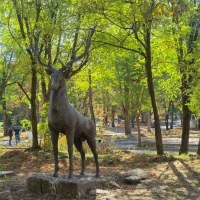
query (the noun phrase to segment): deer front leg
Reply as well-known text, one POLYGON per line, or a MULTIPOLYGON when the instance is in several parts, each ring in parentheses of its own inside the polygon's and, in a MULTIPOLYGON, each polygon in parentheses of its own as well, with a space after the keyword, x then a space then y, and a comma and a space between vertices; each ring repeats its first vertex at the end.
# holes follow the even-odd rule
POLYGON ((73 179, 73 151, 74 135, 74 130, 73 132, 71 131, 67 136, 68 151, 69 157, 69 173, 68 177, 69 179, 73 179))
POLYGON ((58 139, 59 133, 49 126, 50 134, 51 132, 51 137, 53 148, 54 157, 55 167, 53 177, 58 177, 58 173, 59 169, 58 164, 58 139))

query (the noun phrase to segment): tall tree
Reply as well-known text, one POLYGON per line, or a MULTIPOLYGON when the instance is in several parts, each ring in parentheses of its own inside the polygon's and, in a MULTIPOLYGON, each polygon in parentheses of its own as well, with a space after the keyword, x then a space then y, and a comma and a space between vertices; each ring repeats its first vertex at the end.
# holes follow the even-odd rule
POLYGON ((94 116, 93 102, 93 98, 92 83, 92 78, 91 69, 89 69, 88 72, 88 79, 89 85, 88 89, 89 101, 89 105, 91 118, 93 121, 96 126, 95 114, 94 116))
POLYGON ((152 43, 152 34, 153 28, 156 24, 156 14, 159 3, 153 0, 146 1, 141 1, 137 4, 135 1, 119 2, 112 3, 111 7, 110 2, 102 7, 99 8, 106 21, 107 25, 106 29, 102 31, 102 35, 105 35, 105 37, 101 39, 105 41, 96 41, 104 44, 111 45, 114 47, 121 48, 130 51, 134 54, 138 54, 144 59, 145 63, 145 69, 147 77, 148 88, 153 110, 155 122, 155 136, 156 142, 157 154, 162 155, 163 153, 163 147, 159 116, 157 107, 156 102, 153 79, 152 68, 152 51, 151 47, 152 43))
POLYGON ((189 107, 191 91, 191 85, 196 71, 195 66, 194 52, 196 47, 196 43, 199 36, 200 18, 199 9, 200 11, 199 2, 195 0, 193 1, 172 1, 172 8, 173 18, 172 18, 174 25, 173 34, 174 32, 174 39, 176 42, 176 48, 180 72, 182 76, 181 81, 182 105, 183 118, 182 125, 182 131, 181 146, 178 154, 188 153, 189 141, 189 133, 190 127, 191 111, 189 107))
MULTIPOLYGON (((32 147, 37 148, 38 147, 37 112, 37 103, 38 71, 39 67, 33 50, 36 42, 36 36, 42 29, 41 49, 44 50, 43 58, 55 66, 59 59, 58 54, 60 58, 65 57, 65 60, 76 57, 77 51, 81 50, 84 43, 82 43, 83 39, 79 44, 80 37, 85 38, 85 30, 81 30, 80 23, 81 15, 84 14, 82 9, 77 9, 76 4, 71 4, 71 1, 61 1, 59 0, 55 2, 51 1, 48 2, 44 1, 37 1, 29 2, 12 0, 7 6, 3 1, 4 9, 5 7, 3 21, 8 27, 12 40, 22 49, 20 50, 29 56, 29 64, 31 71, 31 86, 30 93, 26 93, 27 98, 30 100, 31 108, 31 116, 33 140, 32 147), (30 94, 30 97, 27 95, 30 94)), ((44 81, 42 81, 42 88, 44 101, 48 101, 48 95, 47 86, 45 86, 44 81)), ((74 74, 71 70, 71 65, 68 72, 74 74)), ((24 92, 23 85, 19 84, 24 92)), ((83 67, 86 60, 86 58, 82 64, 83 67)), ((75 67, 77 72, 80 70, 75 67)), ((78 5, 79 8, 82 5, 78 5)), ((42 80, 45 80, 43 76, 42 80)))
POLYGON ((131 133, 130 121, 130 117, 132 113, 133 109, 135 111, 135 114, 138 113, 138 118, 140 118, 141 110, 141 102, 142 98, 139 91, 142 91, 141 86, 143 85, 142 81, 141 81, 145 72, 143 67, 141 65, 145 63, 140 63, 139 56, 135 55, 133 55, 129 52, 124 51, 120 50, 121 51, 116 54, 116 57, 112 62, 115 67, 115 69, 114 69, 117 82, 118 89, 120 92, 120 96, 118 97, 122 105, 123 111, 124 111, 125 123, 125 133, 126 135, 131 133), (140 109, 134 109, 132 107, 133 105, 138 108, 140 108, 140 109))
POLYGON ((5 49, 5 45, 2 49, 0 63, 0 86, 1 84, 0 93, 0 100, 3 110, 4 131, 4 136, 8 135, 7 134, 9 122, 8 116, 7 105, 7 100, 6 91, 8 87, 9 86, 15 83, 15 81, 12 76, 13 74, 13 69, 15 66, 14 61, 13 63, 14 58, 14 54, 12 51, 6 50, 5 49))

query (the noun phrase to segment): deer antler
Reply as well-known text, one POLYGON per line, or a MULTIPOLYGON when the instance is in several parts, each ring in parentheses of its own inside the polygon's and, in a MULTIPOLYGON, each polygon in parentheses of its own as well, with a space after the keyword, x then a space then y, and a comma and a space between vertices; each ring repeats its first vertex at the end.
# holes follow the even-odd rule
MULTIPOLYGON (((86 63, 85 61, 81 63, 77 69, 73 71, 72 70, 73 63, 74 63, 84 58, 86 58, 87 61, 89 49, 91 45, 91 39, 94 33, 97 26, 98 25, 96 25, 91 28, 90 27, 90 31, 88 35, 85 48, 83 53, 80 55, 76 57, 75 55, 76 55, 75 53, 76 41, 74 42, 72 53, 72 59, 68 62, 65 64, 59 59, 58 59, 62 66, 63 70, 63 72, 66 78, 68 78, 77 73, 86 63)), ((77 36, 77 31, 75 35, 75 41, 76 39, 77 41, 78 34, 77 36)))
MULTIPOLYGON (((88 59, 88 55, 89 49, 91 45, 91 39, 94 33, 97 26, 98 25, 96 25, 91 28, 89 33, 87 39, 84 51, 81 55, 77 56, 76 55, 76 48, 78 36, 78 30, 79 28, 76 29, 75 37, 72 52, 72 56, 70 61, 66 63, 66 64, 57 57, 56 59, 60 62, 62 66, 62 70, 65 77, 66 78, 68 78, 80 71, 81 68, 86 64, 88 59), (72 68, 73 64, 78 61, 82 59, 84 58, 79 66, 74 71, 72 68)), ((48 58, 50 62, 46 63, 41 59, 41 54, 43 50, 45 44, 42 44, 40 48, 38 47, 41 30, 36 33, 34 38, 35 40, 35 45, 32 49, 39 63, 46 68, 47 72, 48 73, 52 72, 53 68, 51 64, 51 58, 48 58)), ((48 48, 44 50, 49 50, 48 48)))
POLYGON ((41 32, 41 30, 37 32, 34 38, 35 40, 35 48, 34 46, 33 50, 37 59, 39 63, 47 69, 50 69, 48 70, 52 71, 53 67, 51 66, 50 61, 47 63, 43 62, 41 59, 41 53, 44 47, 44 44, 41 45, 40 50, 39 49, 38 45, 41 32))

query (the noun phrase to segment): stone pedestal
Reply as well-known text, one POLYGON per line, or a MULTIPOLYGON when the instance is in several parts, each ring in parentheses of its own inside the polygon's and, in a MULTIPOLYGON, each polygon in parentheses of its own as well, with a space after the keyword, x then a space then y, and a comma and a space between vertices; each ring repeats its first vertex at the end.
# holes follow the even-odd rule
POLYGON ((51 194, 56 194, 60 195, 64 197, 72 197, 76 198, 76 197, 80 198, 83 195, 89 190, 93 189, 99 186, 100 184, 100 180, 93 177, 83 177, 77 176, 76 175, 74 179, 69 179, 68 180, 66 176, 61 176, 55 179, 52 175, 48 174, 42 174, 36 173, 38 174, 34 174, 27 178, 27 190, 33 193, 42 194, 48 193, 51 194))

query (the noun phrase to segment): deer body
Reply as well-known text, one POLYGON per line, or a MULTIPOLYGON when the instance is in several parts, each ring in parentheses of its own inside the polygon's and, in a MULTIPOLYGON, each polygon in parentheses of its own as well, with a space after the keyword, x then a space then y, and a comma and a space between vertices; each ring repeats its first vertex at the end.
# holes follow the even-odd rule
POLYGON ((48 116, 48 124, 51 135, 53 147, 55 162, 55 166, 54 177, 57 177, 59 168, 58 165, 58 137, 60 132, 66 135, 67 139, 69 158, 69 178, 73 178, 73 143, 81 155, 82 165, 81 175, 84 175, 85 165, 85 154, 82 146, 82 142, 86 140, 94 156, 96 167, 96 177, 99 177, 99 173, 98 156, 96 149, 95 131, 95 127, 91 119, 84 116, 80 113, 69 103, 66 91, 66 85, 65 78, 61 69, 54 69, 51 73, 51 87, 50 102, 50 106, 48 116))

